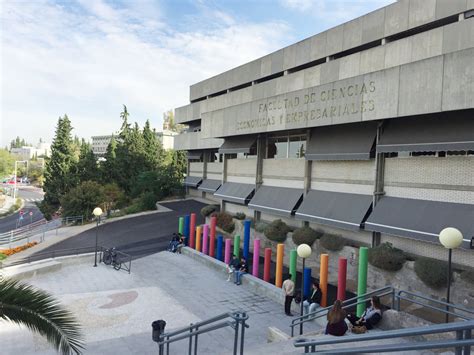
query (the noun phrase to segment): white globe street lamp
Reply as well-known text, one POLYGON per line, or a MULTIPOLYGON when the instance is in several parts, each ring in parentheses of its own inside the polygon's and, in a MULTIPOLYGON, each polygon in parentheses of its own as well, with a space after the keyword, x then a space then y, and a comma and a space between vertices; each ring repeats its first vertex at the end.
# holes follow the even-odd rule
MULTIPOLYGON (((461 232, 457 229, 452 227, 447 227, 440 232, 439 237, 439 241, 444 247, 448 249, 448 262, 447 293, 446 302, 449 304, 450 302, 450 296, 451 274, 452 252, 452 249, 458 248, 462 244, 463 240, 463 236, 461 232)), ((446 313, 446 323, 450 322, 449 321, 449 313, 446 313)), ((446 308, 447 312, 449 312, 449 305, 447 305, 446 308)))
POLYGON ((300 335, 304 334, 303 333, 303 308, 304 296, 303 298, 304 290, 304 277, 305 263, 305 259, 311 256, 312 251, 311 247, 307 244, 300 244, 297 248, 297 253, 300 258, 302 258, 302 263, 301 284, 301 291, 300 312, 300 317, 301 315, 300 324, 300 335))
POLYGON ((96 231, 95 250, 95 258, 94 267, 97 267, 97 257, 98 239, 98 227, 100 222, 100 218, 103 212, 101 208, 100 207, 96 207, 93 211, 93 215, 95 216, 97 221, 96 227, 96 231))

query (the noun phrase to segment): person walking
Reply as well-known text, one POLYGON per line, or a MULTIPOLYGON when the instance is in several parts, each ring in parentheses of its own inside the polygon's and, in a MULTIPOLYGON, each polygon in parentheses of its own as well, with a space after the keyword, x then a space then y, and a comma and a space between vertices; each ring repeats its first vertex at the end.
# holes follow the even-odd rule
POLYGON ((306 315, 309 313, 313 313, 320 305, 322 294, 319 284, 317 282, 313 281, 310 297, 303 301, 304 310, 306 315))
POLYGON ((289 316, 292 316, 291 309, 291 304, 294 297, 295 285, 293 281, 292 280, 292 276, 293 275, 289 274, 286 280, 283 282, 282 287, 285 297, 285 314, 289 316))

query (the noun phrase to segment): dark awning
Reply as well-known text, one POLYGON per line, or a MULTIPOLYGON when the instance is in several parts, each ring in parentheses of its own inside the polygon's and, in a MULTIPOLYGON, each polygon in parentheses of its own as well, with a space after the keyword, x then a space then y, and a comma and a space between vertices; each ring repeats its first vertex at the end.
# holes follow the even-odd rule
POLYGON ((201 183, 202 179, 202 177, 192 176, 187 176, 185 179, 184 184, 185 186, 192 187, 196 188, 201 183))
POLYGON ((227 154, 246 153, 250 153, 251 147, 255 144, 257 137, 254 135, 245 135, 243 136, 237 136, 225 138, 224 142, 219 149, 219 154, 227 154))
POLYGON ((449 151, 474 150, 474 109, 453 114, 446 114, 431 116, 423 116, 412 118, 391 119, 385 126, 378 145, 377 146, 377 152, 391 152, 408 151, 413 152, 436 151, 449 151))
POLYGON ((202 151, 198 151, 194 150, 196 151, 188 151, 187 154, 187 159, 190 160, 200 160, 202 156, 202 151))
POLYGON ((198 188, 200 190, 207 191, 205 192, 210 192, 214 193, 221 185, 221 180, 205 179, 198 188))
POLYGON ((345 193, 316 190, 311 190, 304 199, 300 207, 294 216, 299 219, 351 230, 359 230, 363 223, 371 207, 372 201, 372 196, 368 195, 345 193))
POLYGON ((469 248, 469 243, 474 234, 474 205, 422 200, 410 199, 391 197, 382 197, 375 207, 365 224, 365 229, 397 236, 427 241, 439 244, 439 234, 445 227, 454 227, 460 230, 464 237, 463 247, 469 248))
POLYGON ((255 189, 255 185, 251 184, 236 183, 230 182, 225 182, 213 195, 220 198, 223 200, 241 204, 247 204, 252 197, 255 189))
POLYGON ((305 155, 306 160, 369 160, 373 154, 378 122, 374 121, 350 124, 320 127, 312 129, 310 138, 305 155))
POLYGON ((255 193, 255 195, 249 203, 249 207, 255 210, 277 215, 288 216, 292 215, 302 199, 303 193, 303 189, 288 188, 265 186, 261 186, 255 193))

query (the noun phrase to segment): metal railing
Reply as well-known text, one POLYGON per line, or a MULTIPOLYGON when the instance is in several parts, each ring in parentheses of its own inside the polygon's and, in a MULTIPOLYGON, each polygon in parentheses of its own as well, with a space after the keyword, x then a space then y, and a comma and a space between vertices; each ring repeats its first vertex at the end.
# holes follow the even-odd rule
MULTIPOLYGON (((130 274, 131 272, 131 268, 132 256, 119 250, 115 249, 118 258, 118 262, 120 262, 121 266, 118 270, 123 269, 126 271, 130 274)), ((100 248, 100 255, 99 262, 103 262, 103 258, 104 252, 111 248, 104 248, 102 245, 100 248)))
POLYGON ((61 220, 57 220, 47 221, 43 219, 43 220, 38 221, 21 228, 16 229, 5 233, 0 234, 0 245, 8 245, 8 248, 11 248, 13 243, 24 240, 28 243, 32 237, 37 235, 42 234, 39 241, 44 241, 44 236, 46 232, 54 229, 58 229, 61 225, 61 220))
POLYGON ((444 349, 455 349, 455 355, 470 354, 470 349, 474 344, 474 340, 472 334, 474 327, 474 320, 453 323, 443 324, 421 327, 400 329, 396 330, 342 337, 325 337, 324 339, 316 340, 297 339, 294 343, 295 348, 303 347, 305 353, 338 354, 357 354, 369 352, 373 353, 394 352, 413 350, 444 349), (380 340, 395 339, 399 339, 416 336, 451 333, 455 331, 456 337, 451 339, 403 342, 398 342, 395 344, 387 344, 380 340), (376 339, 378 343, 363 347, 334 348, 334 345, 356 342, 359 343, 376 339), (317 351, 316 347, 323 345, 332 345, 330 350, 317 351))
POLYGON ((158 339, 159 355, 170 354, 170 344, 182 340, 188 339, 188 355, 198 354, 198 336, 212 331, 228 327, 234 328, 233 351, 233 355, 244 355, 245 329, 249 327, 246 322, 249 317, 245 312, 238 311, 236 312, 228 312, 198 323, 190 324, 189 326, 172 332, 160 334, 158 339))
POLYGON ((82 216, 66 216, 61 219, 62 223, 62 225, 77 224, 80 222, 81 226, 84 222, 84 217, 82 216))

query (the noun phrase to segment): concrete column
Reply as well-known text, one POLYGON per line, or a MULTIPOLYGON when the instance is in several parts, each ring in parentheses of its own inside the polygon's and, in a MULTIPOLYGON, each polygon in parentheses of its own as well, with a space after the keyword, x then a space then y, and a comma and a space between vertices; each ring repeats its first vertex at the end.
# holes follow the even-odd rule
MULTIPOLYGON (((188 176, 190 176, 190 163, 189 159, 187 159, 186 174, 188 176)), ((185 195, 189 195, 189 187, 185 185, 185 195)))
MULTIPOLYGON (((222 173, 222 184, 224 184, 226 182, 227 178, 227 158, 226 154, 223 154, 222 173)), ((225 201, 221 199, 220 208, 221 211, 225 211, 225 201)))
MULTIPOLYGON (((203 151, 203 167, 202 176, 203 180, 207 178, 207 166, 209 158, 208 156, 209 152, 207 151, 203 151)), ((205 198, 205 192, 203 191, 201 191, 201 197, 204 198, 205 198)))
MULTIPOLYGON (((384 194, 384 178, 385 162, 385 158, 384 153, 376 153, 375 160, 375 171, 374 184, 373 205, 373 209, 384 194)), ((372 232, 372 247, 376 246, 380 244, 381 236, 379 232, 372 232)), ((376 145, 378 144, 383 128, 383 122, 378 124, 377 130, 376 141, 376 145)))
MULTIPOLYGON (((263 161, 265 154, 265 149, 266 137, 263 135, 259 134, 257 140, 257 157, 256 172, 255 189, 258 190, 259 188, 263 183, 263 161)), ((254 218, 256 221, 260 220, 261 214, 259 211, 254 211, 254 218)))
MULTIPOLYGON (((311 188, 311 181, 312 165, 312 161, 310 160, 305 159, 304 172, 304 195, 306 196, 311 188)), ((311 129, 308 129, 306 135, 306 137, 307 147, 311 138, 311 129)), ((302 221, 302 226, 309 226, 309 222, 302 221)))

